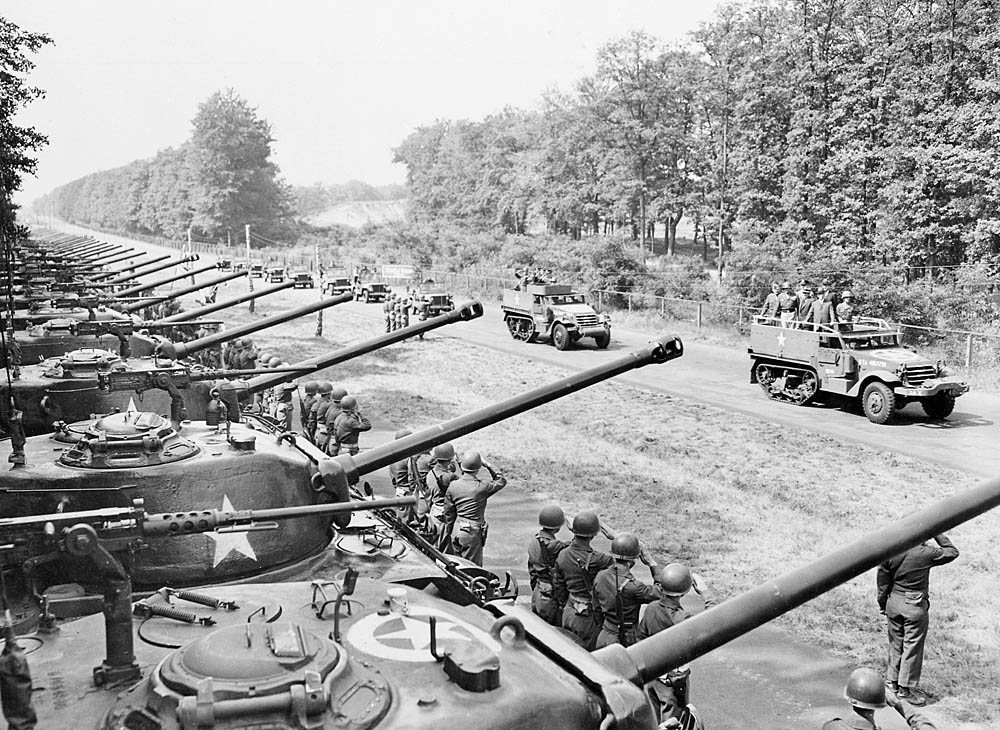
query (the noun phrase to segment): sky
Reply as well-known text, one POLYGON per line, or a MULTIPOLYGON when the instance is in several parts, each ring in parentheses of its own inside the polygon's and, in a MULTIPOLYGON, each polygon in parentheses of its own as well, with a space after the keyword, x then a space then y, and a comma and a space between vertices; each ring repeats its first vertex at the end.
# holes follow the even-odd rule
POLYGON ((355 179, 378 185, 405 182, 405 167, 392 162, 393 150, 414 128, 441 119, 480 119, 505 107, 534 108, 548 89, 571 90, 577 80, 593 72, 599 47, 640 28, 668 43, 680 40, 710 17, 721 0, 357 0, 171 0, 162 3, 127 0, 6 0, 0 13, 26 30, 48 33, 56 42, 33 56, 37 65, 28 80, 47 92, 18 116, 17 121, 49 136, 49 145, 39 154, 37 176, 25 178, 18 200, 25 203, 75 178, 153 156, 161 149, 179 146, 189 137, 198 106, 217 91, 232 88, 271 124, 274 157, 284 179, 292 185, 335 184, 355 179))

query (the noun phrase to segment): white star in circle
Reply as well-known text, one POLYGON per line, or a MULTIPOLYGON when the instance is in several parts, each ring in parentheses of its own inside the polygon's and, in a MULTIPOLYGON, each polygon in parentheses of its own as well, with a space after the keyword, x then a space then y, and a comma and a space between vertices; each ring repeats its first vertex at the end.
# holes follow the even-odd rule
POLYGON ((786 338, 783 333, 779 333, 778 337, 777 335, 777 340, 779 347, 784 347, 786 339, 786 338))
MULTIPOLYGON (((428 621, 403 616, 398 619, 403 625, 402 629, 389 633, 377 634, 377 641, 392 640, 409 641, 413 649, 424 649, 430 646, 430 627, 428 621)), ((452 639, 464 641, 470 641, 470 636, 457 630, 461 628, 455 624, 445 620, 439 620, 436 629, 437 641, 452 639)))
MULTIPOLYGON (((258 561, 254 550, 249 542, 247 533, 243 532, 220 533, 208 532, 206 536, 215 541, 215 552, 213 564, 213 568, 217 567, 231 552, 235 551, 256 562, 258 561)), ((223 501, 223 511, 236 511, 226 494, 223 501)))

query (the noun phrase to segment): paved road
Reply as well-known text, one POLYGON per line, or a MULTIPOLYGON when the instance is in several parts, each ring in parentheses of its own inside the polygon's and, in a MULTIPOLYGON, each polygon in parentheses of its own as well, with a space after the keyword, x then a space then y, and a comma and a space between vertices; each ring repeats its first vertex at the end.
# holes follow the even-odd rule
MULTIPOLYGON (((1000 471, 997 424, 1000 420, 1000 397, 973 393, 960 398, 955 414, 945 423, 935 423, 924 417, 918 406, 911 406, 893 426, 876 426, 860 415, 822 406, 798 408, 769 401, 748 380, 748 360, 744 351, 687 342, 685 356, 662 367, 644 368, 619 379, 639 387, 692 399, 769 420, 829 435, 847 443, 878 445, 892 451, 978 475, 995 477, 1000 471)), ((709 729, 722 730, 752 727, 783 729, 819 727, 823 721, 846 710, 841 695, 844 680, 853 667, 814 648, 802 645, 786 632, 764 626, 694 662, 693 702, 700 708, 709 729)), ((545 344, 527 344, 513 341, 505 331, 497 305, 487 304, 484 318, 452 326, 433 335, 460 338, 468 342, 577 370, 588 368, 624 354, 651 339, 648 334, 616 329, 611 346, 605 352, 586 344, 562 353, 545 344)), ((510 570, 519 583, 525 584, 524 547, 534 533, 538 504, 531 496, 510 487, 491 501, 490 516, 493 537, 486 549, 487 566, 497 571, 510 570)), ((342 305, 374 320, 381 320, 381 307, 354 303, 342 305)), ((906 727, 894 711, 879 712, 879 724, 886 729, 906 727)), ((314 291, 286 291, 291 305, 314 299, 314 291)), ((389 430, 372 433, 366 441, 370 446, 392 437, 389 430)), ((377 491, 388 493, 384 480, 375 479, 377 491)), ((968 724, 962 728, 982 727, 968 724)))

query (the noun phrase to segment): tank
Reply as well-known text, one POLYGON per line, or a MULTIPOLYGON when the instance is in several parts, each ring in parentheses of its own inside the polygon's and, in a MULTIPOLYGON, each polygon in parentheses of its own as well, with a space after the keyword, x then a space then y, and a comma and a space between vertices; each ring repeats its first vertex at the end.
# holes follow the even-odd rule
MULTIPOLYGON (((128 506, 139 497, 150 511, 171 512, 187 509, 261 509, 347 499, 362 477, 440 444, 644 365, 664 362, 682 355, 682 345, 676 338, 666 338, 623 357, 354 456, 329 457, 306 440, 279 432, 264 419, 249 416, 235 424, 219 419, 184 423, 180 432, 162 415, 129 411, 67 428, 50 437, 28 438, 25 450, 30 469, 11 470, 0 488, 0 517, 128 506)), ((135 555, 134 581, 140 586, 201 584, 260 576, 318 557, 330 541, 325 517, 301 518, 273 530, 261 530, 251 542, 205 540, 166 543, 135 555)), ((309 564, 294 569, 299 576, 310 571, 309 564)), ((366 552, 360 543, 354 549, 366 552)))
MULTIPOLYGON (((18 639, 27 670, 50 691, 31 692, 27 682, 5 686, 4 708, 37 715, 38 726, 112 730, 173 730, 215 727, 231 730, 311 728, 315 730, 390 728, 545 728, 549 730, 657 730, 661 725, 642 685, 862 573, 926 538, 952 528, 1000 504, 1000 479, 940 501, 628 648, 614 645, 590 654, 509 598, 485 600, 466 590, 464 601, 443 598, 466 589, 442 564, 433 563, 431 583, 363 577, 348 568, 334 580, 218 586, 193 593, 167 589, 131 605, 127 599, 128 573, 109 550, 125 543, 157 545, 202 539, 198 535, 216 527, 254 531, 267 519, 284 521, 288 515, 275 509, 258 522, 250 515, 207 513, 193 509, 186 514, 146 514, 141 507, 80 516, 46 515, 60 542, 57 554, 86 560, 106 582, 105 613, 61 625, 61 630, 18 639)), ((40 521, 0 521, 0 540, 35 553, 53 550, 40 521)), ((391 524, 392 516, 380 507, 375 514, 391 524)))

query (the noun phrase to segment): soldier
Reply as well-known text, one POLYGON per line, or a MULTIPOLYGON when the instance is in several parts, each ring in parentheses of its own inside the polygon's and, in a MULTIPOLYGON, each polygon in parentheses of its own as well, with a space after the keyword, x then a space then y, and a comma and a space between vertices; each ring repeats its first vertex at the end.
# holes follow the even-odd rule
POLYGON ((316 400, 318 394, 319 382, 313 380, 305 383, 304 388, 305 395, 300 400, 300 421, 303 432, 310 442, 314 442, 314 432, 309 429, 309 417, 312 406, 316 400))
POLYGON ((684 565, 677 563, 671 563, 663 568, 656 580, 660 593, 660 599, 647 607, 638 625, 636 632, 637 640, 641 640, 670 627, 692 616, 681 604, 681 598, 692 590, 702 598, 705 608, 716 605, 716 598, 702 579, 696 576, 684 565))
POLYGON ((488 535, 488 525, 485 521, 486 500, 507 486, 503 474, 484 461, 478 452, 471 451, 464 454, 459 465, 463 475, 451 483, 445 495, 445 522, 451 529, 450 549, 452 553, 481 566, 484 546, 488 535), (478 475, 481 468, 486 468, 491 480, 486 482, 479 479, 478 475))
POLYGON ((767 296, 763 305, 760 311, 760 316, 765 318, 769 321, 778 318, 780 286, 776 281, 771 284, 771 291, 767 296))
POLYGON ((358 438, 360 433, 371 429, 371 422, 359 411, 357 400, 354 396, 344 395, 340 402, 340 413, 336 418, 334 425, 334 435, 337 445, 337 452, 330 455, 336 455, 344 453, 354 455, 359 452, 358 438))
POLYGON ((445 520, 445 496, 451 483, 457 478, 454 446, 448 442, 434 447, 428 469, 423 482, 422 499, 427 517, 427 534, 430 541, 444 551, 449 540, 449 534, 445 520))
POLYGON ((568 544, 558 539, 556 534, 566 521, 563 511, 558 505, 551 504, 542 508, 538 517, 540 528, 528 546, 528 571, 532 593, 532 611, 557 628, 562 623, 558 606, 553 598, 552 571, 556 558, 568 544))
POLYGON ((682 668, 670 672, 646 684, 646 692, 656 715, 659 730, 704 730, 704 724, 694 706, 689 703, 689 681, 690 669, 682 668))
POLYGON ((879 730, 875 720, 875 711, 888 705, 897 711, 906 721, 910 730, 936 730, 936 726, 918 711, 913 709, 907 701, 886 688, 877 672, 868 668, 859 668, 852 672, 845 687, 844 696, 852 706, 853 714, 850 720, 837 717, 823 724, 823 730, 879 730))
POLYGON ((929 592, 929 573, 931 568, 948 563, 956 559, 959 553, 948 537, 942 533, 934 538, 938 546, 922 543, 882 563, 877 571, 877 599, 881 612, 886 615, 889 647, 886 682, 903 699, 916 706, 923 706, 927 699, 918 686, 921 675, 924 649, 928 626, 929 592))
POLYGON ((331 399, 331 403, 321 417, 326 429, 329 438, 326 443, 325 450, 329 455, 334 455, 338 454, 339 444, 336 437, 335 425, 337 417, 341 414, 341 403, 343 398, 348 395, 347 391, 342 386, 333 387, 330 395, 331 399))
POLYGON ((393 328, 393 317, 395 293, 390 292, 387 296, 383 304, 383 308, 385 319, 385 331, 390 332, 393 328))
POLYGON ((853 293, 849 290, 844 290, 841 295, 841 302, 836 308, 837 319, 841 323, 839 328, 843 331, 850 331, 854 328, 851 323, 854 319, 855 311, 853 300, 853 293))
POLYGON ((802 286, 798 301, 796 313, 796 318, 799 329, 813 329, 811 322, 811 318, 813 307, 815 300, 813 293, 812 285, 805 281, 802 286))
POLYGON ((562 627, 575 635, 580 644, 589 650, 593 649, 603 618, 598 616, 598 609, 593 600, 593 589, 594 579, 598 572, 613 565, 613 559, 610 555, 592 550, 591 541, 601 530, 597 514, 591 511, 582 511, 574 517, 571 528, 574 538, 566 549, 562 550, 556 560, 553 572, 553 591, 556 602, 562 611, 562 627))
POLYGON ((398 324, 401 329, 409 325, 410 309, 410 301, 408 297, 403 297, 398 300, 397 309, 398 324))
POLYGON ((281 391, 274 412, 274 416, 280 427, 285 431, 291 431, 293 427, 293 415, 294 411, 293 400, 293 393, 298 389, 295 383, 284 383, 281 387, 281 391))
POLYGON ((659 566, 641 547, 637 537, 629 533, 620 533, 612 540, 611 555, 614 559, 614 564, 600 571, 594 579, 594 598, 603 616, 603 623, 595 644, 596 649, 615 643, 628 647, 636 642, 636 627, 641 606, 656 601, 660 596, 654 587, 637 581, 630 571, 638 558, 648 566, 654 580, 658 577, 659 566))
POLYGON ((798 307, 798 298, 792 293, 790 283, 786 280, 781 287, 781 291, 779 295, 779 305, 778 310, 781 323, 783 327, 792 327, 798 307))
MULTIPOLYGON (((389 468, 390 476, 396 497, 406 497, 415 494, 417 490, 416 473, 416 463, 418 456, 414 455, 393 463, 389 468)), ((414 510, 412 506, 398 507, 398 512, 401 519, 406 522, 411 522, 414 516, 414 510)), ((395 441, 410 435, 412 431, 408 429, 402 429, 395 434, 395 441)))
POLYGON ((313 441, 317 447, 325 451, 329 439, 325 416, 330 405, 333 386, 328 380, 319 383, 317 391, 318 395, 311 407, 307 428, 313 435, 313 441))

